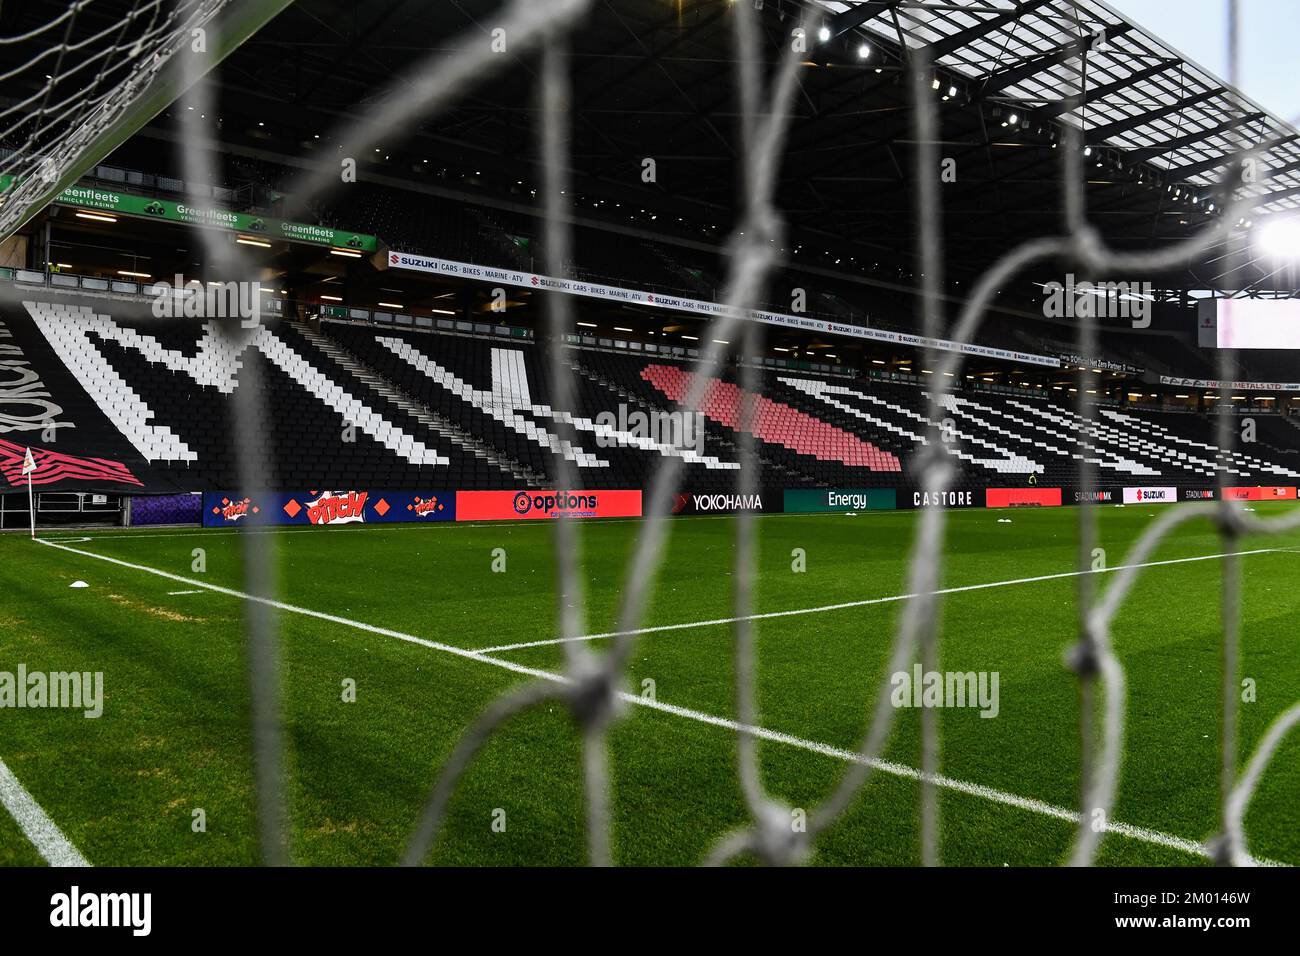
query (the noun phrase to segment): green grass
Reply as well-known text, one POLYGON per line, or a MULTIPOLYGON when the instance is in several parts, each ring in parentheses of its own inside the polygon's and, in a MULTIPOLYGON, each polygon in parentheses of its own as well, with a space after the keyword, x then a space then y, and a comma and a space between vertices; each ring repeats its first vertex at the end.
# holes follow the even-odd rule
MULTIPOLYGON (((191 585, 0 535, 0 669, 104 671, 105 715, 92 721, 73 711, 0 709, 0 757, 88 859, 98 865, 237 865, 257 862, 243 600, 215 592, 169 595, 191 585), (207 833, 191 831, 196 808, 206 813, 207 833)), ((503 668, 302 615, 279 612, 292 853, 298 864, 387 864, 398 860, 437 770, 464 729, 492 699, 524 678, 503 668), (356 680, 357 703, 340 700, 343 680, 356 680)), ((469 649, 554 637, 555 600, 551 530, 541 523, 312 529, 271 535, 282 601, 469 649), (508 553, 505 574, 490 570, 495 547, 508 553)), ((1115 623, 1114 641, 1128 678, 1127 748, 1114 820, 1187 839, 1202 840, 1217 828, 1220 658, 1219 559, 1148 568, 1115 623)), ((1074 577, 951 594, 943 600, 942 669, 999 672, 1000 714, 983 720, 975 709, 941 711, 943 774, 1069 809, 1079 803, 1078 683, 1062 660, 1076 633, 1074 577)), ((551 703, 508 722, 478 757, 458 790, 432 862, 443 864, 577 864, 585 851, 578 737, 565 708, 551 703), (504 834, 490 827, 496 807, 507 812, 504 834)), ((625 864, 693 864, 745 816, 730 731, 674 715, 632 706, 610 734, 615 858, 625 864)), ((758 621, 758 699, 763 726, 817 743, 854 750, 882 678, 901 602, 758 621)), ((902 594, 916 513, 763 517, 757 611, 767 612, 902 594), (807 573, 790 570, 794 547, 807 551, 807 573)), ((1245 556, 1241 674, 1257 681, 1258 701, 1240 707, 1239 747, 1243 766, 1270 721, 1300 697, 1296 634, 1300 608, 1300 552, 1245 556)), ((944 585, 950 587, 1073 571, 1076 511, 951 512, 944 585)), ((943 861, 952 865, 1055 864, 1072 842, 1069 822, 945 789, 940 793, 943 861)), ((642 635, 632 656, 626 688, 639 694, 648 678, 662 702, 726 717, 735 707, 730 629, 711 626, 642 635)), ((646 625, 699 621, 731 614, 731 519, 676 519, 646 625)), ((919 860, 918 785, 878 772, 842 820, 817 841, 814 864, 913 864, 919 860)), ((71 546, 242 591, 240 533, 115 531, 71 546), (205 549, 206 571, 191 571, 194 548, 205 549)), ((1300 864, 1300 740, 1288 740, 1266 774, 1245 821, 1254 854, 1300 864)), ((611 630, 638 522, 585 522, 581 530, 589 632, 611 630)), ((780 742, 760 746, 765 786, 790 806, 812 808, 847 769, 843 761, 780 742)), ((1206 862, 1185 852, 1111 834, 1099 854, 1106 864, 1187 865, 1206 862)), ((1152 518, 1151 508, 1102 508, 1101 542, 1114 566, 1152 518)), ((1202 521, 1164 542, 1157 560, 1218 554, 1222 543, 1202 521)), ((918 712, 900 709, 885 757, 917 767, 920 745, 918 712)), ((0 864, 40 863, 8 815, 0 811, 0 864)), ((545 646, 499 653, 500 658, 550 671, 562 667, 561 649, 545 646)), ((1297 536, 1246 541, 1247 548, 1300 547, 1297 536)))

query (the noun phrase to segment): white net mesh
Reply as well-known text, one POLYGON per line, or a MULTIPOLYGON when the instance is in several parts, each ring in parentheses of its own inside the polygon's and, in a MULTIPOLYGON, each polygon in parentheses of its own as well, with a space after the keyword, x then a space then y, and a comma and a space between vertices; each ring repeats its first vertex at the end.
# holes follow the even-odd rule
MULTIPOLYGON (((646 489, 646 509, 621 591, 617 627, 604 654, 577 640, 584 617, 578 525, 561 517, 554 526, 558 581, 556 629, 566 655, 562 672, 541 674, 492 702, 465 733, 438 774, 403 858, 408 865, 424 862, 438 837, 458 782, 484 744, 507 719, 549 700, 567 704, 582 734, 588 859, 599 866, 617 861, 612 840, 607 752, 609 727, 641 700, 621 689, 673 525, 667 518, 683 459, 661 456, 646 489)), ((512 0, 493 22, 510 39, 512 57, 499 56, 476 28, 412 68, 353 122, 335 133, 343 155, 360 155, 393 131, 430 119, 491 72, 507 68, 525 50, 540 57, 538 129, 545 174, 542 182, 549 275, 564 276, 570 242, 565 200, 569 127, 566 37, 590 6, 590 0, 512 0)), ((927 49, 910 50, 908 91, 917 148, 913 171, 919 238, 917 252, 924 334, 971 342, 999 290, 1027 267, 1050 259, 1068 262, 1084 273, 1151 273, 1186 262, 1224 241, 1246 204, 1231 204, 1215 227, 1170 247, 1137 253, 1113 252, 1086 219, 1081 133, 1070 127, 1060 152, 1066 215, 1060 235, 1030 240, 1006 253, 979 279, 948 328, 943 313, 937 117, 927 49)), ((770 77, 763 76, 762 36, 753 3, 733 3, 743 205, 732 238, 724 310, 700 336, 705 347, 683 407, 695 408, 730 352, 758 354, 762 326, 746 319, 778 262, 782 220, 773 202, 797 81, 801 42, 815 28, 821 7, 809 5, 802 23, 787 17, 780 61, 770 77)), ((1068 862, 1091 865, 1106 834, 1121 774, 1126 706, 1124 668, 1111 643, 1110 626, 1156 547, 1173 530, 1192 521, 1213 521, 1230 553, 1244 534, 1280 533, 1300 528, 1300 509, 1275 520, 1259 519, 1232 502, 1174 505, 1144 531, 1103 594, 1089 571, 1096 534, 1094 505, 1079 506, 1079 637, 1069 661, 1079 678, 1084 758, 1077 832, 1068 862)), ((757 526, 752 513, 735 517, 734 605, 735 703, 740 784, 750 822, 719 838, 706 860, 717 865, 747 854, 774 865, 807 860, 819 835, 837 824, 879 767, 895 716, 887 677, 877 689, 865 732, 838 782, 800 830, 791 827, 791 814, 763 786, 760 765, 753 603, 757 526)), ((180 4, 167 12, 140 1, 93 65, 72 76, 62 58, 31 62, 53 66, 45 97, 2 113, 11 136, 28 129, 31 137, 5 161, 4 169, 28 177, 11 195, 0 222, 13 223, 19 198, 38 188, 42 162, 65 170, 76 157, 80 139, 65 132, 89 116, 110 119, 118 93, 146 75, 150 59, 166 55, 187 22, 210 14, 213 4, 180 4)), ((264 860, 274 864, 290 860, 278 714, 275 624, 267 606, 273 589, 269 535, 246 536, 251 677, 254 704, 258 811, 264 860)), ((1206 851, 1222 862, 1251 863, 1241 822, 1255 788, 1285 735, 1300 721, 1300 702, 1269 728, 1240 775, 1234 750, 1240 562, 1229 559, 1224 574, 1221 822, 1219 838, 1206 851)), ((940 659, 940 618, 947 512, 935 507, 918 515, 904 608, 892 641, 886 675, 920 663, 932 670, 940 659)), ((926 362, 934 371, 926 449, 917 463, 922 486, 943 492, 955 473, 940 429, 944 399, 965 364, 961 351, 930 351, 926 362)), ((940 863, 938 787, 941 771, 939 716, 928 709, 923 712, 920 781, 921 862, 940 863)), ((545 304, 555 408, 573 408, 573 371, 561 353, 574 318, 567 297, 551 293, 545 304)), ((287 190, 305 205, 338 183, 337 170, 324 163, 308 170, 287 190)), ((741 408, 741 493, 757 487, 751 402, 741 408)), ((240 389, 238 432, 249 433, 261 400, 254 387, 240 389)), ((70 30, 84 1, 44 29, 41 36, 64 36, 58 50, 73 53, 70 30)), ((1095 319, 1079 322, 1079 354, 1096 355, 1095 319)), ((1077 413, 1088 423, 1096 410, 1087 402, 1086 371, 1077 413)), ((1096 480, 1084 454, 1081 481, 1087 502, 1096 480)), ((244 448, 240 475, 257 484, 252 453, 244 448)), ((741 364, 745 395, 757 394, 752 365, 741 364)), ((1232 447, 1233 432, 1221 414, 1220 449, 1232 447)), ((559 457, 558 487, 577 486, 559 457)), ((1234 379, 1225 353, 1222 381, 1234 379)), ((1087 56, 1072 59, 1082 77, 1087 56)), ((1075 33, 1085 36, 1089 26, 1076 20, 1075 33)), ((185 178, 206 181, 197 167, 185 178)), ((195 142, 196 154, 214 145, 195 142)))
POLYGON ((55 196, 171 102, 187 87, 176 82, 181 72, 195 79, 290 0, 75 0, 56 17, 0 39, 3 62, 16 64, 0 72, 0 88, 21 92, 0 102, 0 238, 8 237, 55 196))
MULTIPOLYGON (((546 699, 567 699, 584 733, 591 863, 611 861, 604 738, 621 696, 617 691, 646 605, 646 587, 664 553, 668 496, 677 479, 675 460, 665 458, 650 482, 647 515, 626 580, 618 633, 609 652, 600 657, 571 653, 563 678, 526 685, 494 703, 469 730, 442 771, 405 858, 408 863, 422 862, 435 839, 456 783, 477 750, 505 719, 546 699)), ((1283 532, 1300 527, 1300 513, 1269 522, 1254 518, 1228 500, 1214 506, 1180 505, 1151 526, 1133 548, 1114 584, 1098 599, 1087 572, 1096 535, 1094 505, 1080 507, 1080 638, 1071 660, 1081 686, 1081 739, 1085 750, 1077 835, 1069 863, 1093 864, 1113 806, 1121 768, 1125 706, 1124 670, 1110 643, 1109 625, 1157 544, 1175 527, 1196 520, 1214 520, 1230 552, 1244 533, 1283 532), (1103 699, 1099 749, 1092 754, 1092 718, 1098 689, 1103 699)), ((763 791, 755 737, 758 721, 753 688, 756 664, 750 607, 755 561, 755 518, 745 513, 736 518, 734 586, 739 778, 752 822, 720 840, 707 861, 720 864, 746 853, 778 865, 806 859, 817 836, 841 818, 877 768, 894 718, 887 681, 876 689, 874 710, 856 756, 829 797, 809 814, 806 830, 792 829, 790 813, 763 791)), ((739 2, 735 15, 745 206, 733 239, 735 253, 725 299, 730 309, 700 338, 729 341, 775 263, 770 240, 779 235, 781 221, 771 203, 792 96, 797 45, 792 42, 765 97, 756 67, 760 43, 753 10, 739 2)), ((1096 275, 1122 269, 1148 274, 1185 262, 1224 240, 1247 206, 1243 200, 1227 209, 1219 226, 1168 248, 1138 254, 1112 252, 1085 219, 1081 135, 1075 130, 1061 151, 1067 215, 1065 235, 1031 241, 1010 252, 982 277, 958 316, 950 336, 960 343, 971 342, 998 288, 1034 262, 1060 257, 1096 275)), ((1240 822, 1254 787, 1286 732, 1300 720, 1300 703, 1277 718, 1238 783, 1234 750, 1237 622, 1240 570, 1234 559, 1225 571, 1222 834, 1211 850, 1220 862, 1251 863, 1240 822)), ((925 48, 912 52, 910 90, 918 148, 914 173, 920 234, 918 257, 925 335, 942 332, 940 209, 938 198, 937 121, 925 48)), ((921 513, 913 550, 908 592, 914 595, 899 622, 887 674, 906 668, 919 657, 932 670, 939 657, 939 599, 946 513, 934 508, 921 513)), ((554 171, 562 167, 564 78, 557 66, 552 39, 546 49, 542 117, 548 171, 548 217, 552 246, 561 247, 564 230, 554 171)), ((928 456, 920 463, 923 487, 945 490, 954 472, 939 433, 943 398, 964 362, 961 353, 927 354, 927 363, 942 373, 932 394, 928 456)), ((922 863, 939 862, 938 812, 939 734, 937 713, 927 709, 922 716, 921 821, 922 863)), ((561 636, 570 635, 580 610, 572 531, 563 520, 556 529, 561 581, 561 636)), ((725 350, 713 344, 699 361, 699 384, 716 370, 725 350)), ((1096 321, 1084 320, 1079 325, 1079 354, 1095 354, 1096 321)), ((751 436, 742 456, 745 487, 755 487, 751 436)), ((1085 382, 1079 389, 1081 417, 1093 419, 1085 382)), ((1220 449, 1233 445, 1227 416, 1221 416, 1220 449)), ((1086 464, 1081 478, 1087 502, 1096 476, 1086 464)), ((748 323, 744 347, 754 350, 759 324, 748 323)), ((791 29, 791 40, 814 25, 812 18, 791 29)), ((683 404, 695 408, 703 397, 700 387, 683 404)), ((570 4, 554 4, 558 16, 573 13, 570 4)))

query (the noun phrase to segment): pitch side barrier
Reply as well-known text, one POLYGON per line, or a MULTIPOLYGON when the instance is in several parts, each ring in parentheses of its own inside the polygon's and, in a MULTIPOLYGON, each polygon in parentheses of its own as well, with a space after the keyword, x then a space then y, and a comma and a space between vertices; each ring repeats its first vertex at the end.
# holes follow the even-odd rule
MULTIPOLYGON (((543 520, 564 517, 582 519, 642 517, 644 499, 641 489, 509 489, 464 491, 347 489, 243 493, 228 491, 205 492, 202 496, 201 522, 204 527, 236 528, 252 525, 330 525, 380 523, 424 523, 454 521, 543 520)), ((936 508, 950 509, 1059 507, 1082 504, 1156 506, 1185 501, 1217 501, 1221 492, 1217 486, 1130 486, 1094 489, 1030 485, 1019 487, 960 486, 939 491, 920 488, 765 488, 749 494, 708 491, 686 491, 675 494, 670 513, 683 516, 752 513, 849 513, 936 508)), ((1222 489, 1229 501, 1297 501, 1296 486, 1241 486, 1222 489)), ((168 507, 165 516, 132 524, 193 521, 191 505, 180 518, 168 507)))
POLYGON ((458 521, 525 520, 556 518, 562 514, 571 518, 638 517, 642 514, 642 492, 638 490, 582 490, 528 489, 469 491, 435 490, 392 490, 352 488, 348 489, 243 493, 228 491, 204 492, 201 523, 206 527, 239 527, 251 525, 330 525, 384 523, 424 523, 458 521))
POLYGON ((241 527, 253 525, 333 525, 375 523, 453 521, 456 517, 456 493, 448 491, 423 491, 349 489, 345 490, 307 490, 296 492, 258 492, 244 493, 224 491, 203 493, 202 524, 206 527, 241 527))
MULTIPOLYGON (((1122 486, 1088 489, 1075 486, 1049 486, 1039 485, 1007 486, 959 485, 940 490, 911 487, 888 489, 827 488, 787 490, 785 494, 785 512, 842 512, 941 508, 945 509, 1061 507, 1088 503, 1099 504, 1154 506, 1186 501, 1213 501, 1219 499, 1220 489, 1214 485, 1122 486)), ((1253 501, 1297 500, 1297 488, 1289 486, 1245 486, 1224 488, 1223 493, 1230 500, 1253 501)))
MULTIPOLYGON (((561 517, 580 519, 641 517, 644 511, 641 489, 554 489, 434 490, 421 491, 356 489, 248 493, 229 491, 204 492, 200 517, 205 527, 238 527, 250 525, 323 525, 411 522, 526 520, 543 520, 561 517)), ((783 507, 783 489, 766 489, 750 494, 695 491, 676 494, 672 514, 732 514, 742 512, 780 512, 783 507)))

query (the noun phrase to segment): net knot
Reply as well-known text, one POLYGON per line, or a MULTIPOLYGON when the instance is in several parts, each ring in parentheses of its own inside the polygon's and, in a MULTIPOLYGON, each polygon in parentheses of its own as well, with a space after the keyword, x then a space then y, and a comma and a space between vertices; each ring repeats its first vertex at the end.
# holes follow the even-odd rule
POLYGON ((951 463, 951 455, 945 454, 941 443, 930 442, 922 449, 918 463, 928 486, 947 489, 956 472, 951 463))
POLYGON ((1074 254, 1081 264, 1089 270, 1102 271, 1106 270, 1108 254, 1105 245, 1096 229, 1092 225, 1084 224, 1076 230, 1072 244, 1074 254))
POLYGON ((621 702, 615 690, 613 674, 596 659, 587 657, 572 665, 569 672, 570 683, 565 696, 576 721, 584 727, 598 727, 606 725, 616 713, 621 702))
POLYGON ((765 261, 770 260, 783 240, 784 232, 781 222, 770 207, 765 205, 748 213, 743 227, 730 241, 732 255, 750 254, 761 257, 765 261))
POLYGON ((754 851, 763 863, 770 866, 787 866, 799 864, 809 856, 810 848, 806 827, 806 814, 777 801, 767 800, 756 815, 754 851))
POLYGON ((1215 866, 1224 867, 1232 866, 1234 862, 1234 857, 1232 841, 1227 835, 1222 833, 1207 841, 1206 849, 1211 860, 1215 866))
POLYGON ((1215 511, 1211 520, 1216 530, 1230 543, 1244 534, 1247 528, 1246 512, 1236 503, 1225 499, 1215 511))
POLYGON ((1082 678, 1088 678, 1095 677, 1100 669, 1100 658, 1097 639, 1090 633, 1066 651, 1065 658, 1067 666, 1082 678))

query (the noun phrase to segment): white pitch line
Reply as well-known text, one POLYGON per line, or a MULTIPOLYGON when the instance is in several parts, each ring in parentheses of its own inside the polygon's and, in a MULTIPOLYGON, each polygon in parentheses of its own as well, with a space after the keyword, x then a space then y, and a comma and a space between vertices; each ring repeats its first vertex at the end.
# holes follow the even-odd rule
MULTIPOLYGON (((1075 824, 1080 823, 1081 813, 1033 798, 1026 797, 978 784, 939 775, 929 775, 913 767, 881 759, 866 759, 859 753, 756 726, 747 727, 729 719, 628 694, 622 693, 620 698, 661 711, 737 732, 746 730, 757 738, 794 747, 848 762, 862 764, 888 774, 912 781, 929 780, 936 786, 1029 812, 1036 813, 1075 824)), ((1108 832, 1153 844, 1208 858, 1213 857, 1204 843, 1141 827, 1114 821, 1105 827, 1108 832)), ((1278 866, 1287 865, 1263 858, 1252 858, 1257 865, 1278 866)))
POLYGON ((474 650, 446 644, 385 628, 255 595, 97 553, 76 548, 49 540, 38 538, 37 543, 56 549, 106 562, 129 569, 152 574, 169 580, 247 601, 258 603, 280 610, 378 634, 469 659, 488 663, 528 676, 556 676, 543 671, 506 661, 488 657, 474 650))
POLYGON ((178 590, 176 591, 171 591, 167 592, 169 596, 189 595, 203 593, 201 590, 178 590))
POLYGON ((13 774, 4 762, 0 759, 0 801, 17 823, 19 827, 49 865, 63 867, 89 867, 89 863, 68 839, 13 774))
MULTIPOLYGON (((734 624, 741 621, 753 621, 822 613, 860 607, 907 601, 919 596, 915 594, 902 594, 840 603, 731 617, 644 627, 631 630, 605 632, 562 638, 556 638, 477 648, 478 653, 489 654, 574 642, 585 642, 619 637, 734 624)), ((1284 549, 1271 548, 1148 562, 1143 564, 1058 573, 946 588, 931 592, 932 597, 1077 577, 1084 575, 1117 572, 1131 567, 1146 568, 1222 559, 1232 555, 1245 556, 1279 552, 1284 549)))
MULTIPOLYGON (((915 781, 930 779, 936 786, 1063 821, 1077 823, 1080 819, 1079 812, 1008 792, 939 775, 928 778, 915 768, 879 759, 868 761, 862 755, 826 744, 756 726, 744 726, 731 719, 619 691, 618 697, 627 703, 735 732, 744 730, 761 739, 844 761, 862 763, 894 776, 915 781)), ((263 604, 281 610, 392 638, 494 666, 519 674, 566 684, 570 682, 566 676, 489 656, 481 651, 460 648, 397 631, 188 578, 158 569, 40 539, 36 539, 43 545, 249 601, 263 604)), ((1211 854, 1203 843, 1161 832, 1118 822, 1107 823, 1107 831, 1129 838, 1209 858, 1211 854)), ((1261 865, 1283 865, 1267 859, 1256 859, 1261 865)))
MULTIPOLYGON (((140 539, 203 536, 313 534, 337 532, 349 534, 388 531, 407 531, 437 529, 548 527, 552 524, 550 519, 519 520, 399 522, 346 525, 342 528, 282 526, 243 528, 210 528, 197 526, 173 532, 132 531, 95 534, 91 536, 44 539, 54 543, 70 543, 117 539, 140 539)), ((656 519, 645 517, 583 519, 584 525, 598 527, 608 525, 643 522, 649 520, 680 520, 682 516, 666 515, 656 519)), ((757 518, 800 518, 827 517, 826 512, 765 512, 752 515, 757 518)), ((691 514, 688 519, 692 521, 735 519, 735 513, 717 514, 691 514)), ((861 517, 873 517, 904 513, 897 509, 893 511, 866 512, 861 517)), ((14 537, 21 532, 15 529, 14 537)))
MULTIPOLYGON (((96 533, 91 537, 53 538, 48 541, 69 543, 115 539, 170 538, 200 536, 309 534, 336 531, 344 534, 344 529, 319 527, 275 526, 248 528, 210 528, 195 526, 172 532, 129 531, 108 533, 96 533)), ((460 521, 442 521, 423 523, 382 523, 345 525, 346 533, 358 533, 388 531, 411 531, 423 529, 548 527, 549 519, 526 520, 460 521)), ((881 520, 912 513, 913 509, 894 509, 868 512, 770 512, 754 513, 752 517, 765 519, 827 518, 834 514, 867 520, 881 520)), ((646 517, 584 519, 583 524, 591 527, 659 520, 677 521, 684 516, 666 515, 656 519, 646 517)), ((1006 511, 1026 515, 1023 507, 954 510, 954 517, 958 514, 970 515, 1006 511)), ((693 514, 688 516, 690 521, 735 519, 735 513, 693 514)), ((21 530, 0 533, 19 535, 21 530)))

